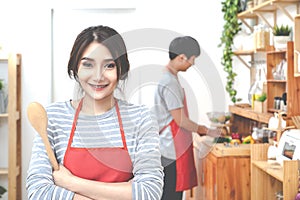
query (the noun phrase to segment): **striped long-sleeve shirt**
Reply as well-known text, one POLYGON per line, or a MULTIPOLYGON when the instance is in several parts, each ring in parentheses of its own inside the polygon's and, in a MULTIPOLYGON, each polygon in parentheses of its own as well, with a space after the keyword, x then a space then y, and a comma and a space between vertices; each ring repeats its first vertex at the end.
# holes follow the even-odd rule
MULTIPOLYGON (((156 121, 148 108, 141 106, 133 105, 123 101, 118 100, 128 151, 133 165, 133 174, 132 189, 133 199, 139 200, 144 199, 160 199, 162 194, 163 180, 163 173, 160 158, 158 126, 156 121)), ((103 114, 94 116, 90 115, 79 114, 79 116, 72 144, 73 147, 123 147, 120 130, 115 106, 107 112, 103 114)), ((38 200, 47 199, 56 199, 70 200, 75 196, 73 192, 55 185, 52 175, 52 169, 44 146, 40 136, 36 135, 33 145, 31 158, 27 176, 26 186, 28 195, 28 199, 38 200)), ((65 102, 56 102, 46 107, 48 118, 48 137, 53 150, 59 163, 63 165, 63 161, 69 138, 75 111, 69 100, 65 102)))

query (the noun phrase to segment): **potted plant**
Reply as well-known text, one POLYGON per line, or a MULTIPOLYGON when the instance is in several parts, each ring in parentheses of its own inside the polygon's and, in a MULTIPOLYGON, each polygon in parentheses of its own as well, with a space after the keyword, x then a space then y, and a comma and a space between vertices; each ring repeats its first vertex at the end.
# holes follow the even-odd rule
POLYGON ((0 79, 0 114, 5 112, 6 108, 5 104, 5 100, 4 85, 3 80, 0 79))
POLYGON ((262 113, 267 112, 267 108, 266 101, 267 96, 266 93, 262 93, 261 95, 255 95, 254 102, 254 106, 253 110, 257 112, 262 113))
POLYGON ((4 187, 0 186, 0 198, 2 198, 2 195, 7 191, 4 187))
POLYGON ((291 40, 290 34, 292 30, 292 28, 290 26, 286 25, 280 25, 282 26, 275 25, 273 28, 273 33, 274 45, 275 49, 279 50, 283 50, 286 49, 287 45, 287 42, 291 40))

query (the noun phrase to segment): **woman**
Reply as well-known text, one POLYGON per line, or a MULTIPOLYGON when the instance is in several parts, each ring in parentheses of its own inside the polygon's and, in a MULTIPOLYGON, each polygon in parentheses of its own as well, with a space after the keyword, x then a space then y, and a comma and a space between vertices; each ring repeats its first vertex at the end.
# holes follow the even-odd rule
POLYGON ((114 97, 114 92, 120 80, 126 80, 129 69, 126 47, 122 38, 113 28, 103 26, 85 28, 77 37, 71 52, 68 67, 68 74, 78 82, 83 92, 82 97, 78 100, 73 100, 53 103, 46 108, 48 116, 48 129, 49 139, 60 166, 58 171, 53 171, 40 137, 36 135, 26 183, 29 199, 122 199, 161 199, 163 183, 163 173, 160 159, 158 125, 146 107, 133 105, 114 97))

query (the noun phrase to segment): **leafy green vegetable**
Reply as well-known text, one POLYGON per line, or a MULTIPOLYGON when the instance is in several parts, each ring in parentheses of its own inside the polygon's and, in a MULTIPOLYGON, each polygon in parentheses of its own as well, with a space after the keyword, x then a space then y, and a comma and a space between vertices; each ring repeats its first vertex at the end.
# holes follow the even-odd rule
POLYGON ((257 99, 254 99, 261 102, 264 102, 265 101, 267 97, 266 93, 262 93, 264 94, 258 96, 257 99))

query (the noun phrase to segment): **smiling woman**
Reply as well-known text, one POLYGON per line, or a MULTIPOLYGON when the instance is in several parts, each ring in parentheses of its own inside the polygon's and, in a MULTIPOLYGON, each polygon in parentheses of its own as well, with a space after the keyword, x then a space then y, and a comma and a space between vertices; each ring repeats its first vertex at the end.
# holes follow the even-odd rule
MULTIPOLYGON (((117 85, 117 68, 113 58, 109 50, 103 45, 97 42, 92 42, 87 48, 84 52, 81 60, 79 64, 78 74, 78 80, 82 88, 85 92, 85 103, 92 106, 94 101, 101 101, 104 103, 108 98, 112 101, 114 100, 113 93, 117 85)), ((94 114, 95 111, 99 114, 108 110, 106 109, 99 112, 92 107, 90 111, 85 109, 85 112, 94 114)))
POLYGON ((147 107, 134 105, 116 98, 114 92, 120 80, 126 79, 129 68, 129 64, 126 47, 120 34, 110 27, 104 26, 94 26, 84 29, 77 37, 73 46, 68 64, 68 75, 78 83, 83 92, 81 99, 74 99, 69 101, 55 102, 46 107, 48 118, 48 137, 56 156, 59 165, 59 170, 53 171, 41 140, 37 134, 32 150, 32 154, 27 179, 28 199, 120 199, 124 200, 129 199, 160 199, 162 194, 163 178, 163 173, 160 159, 158 125, 154 117, 147 107))

